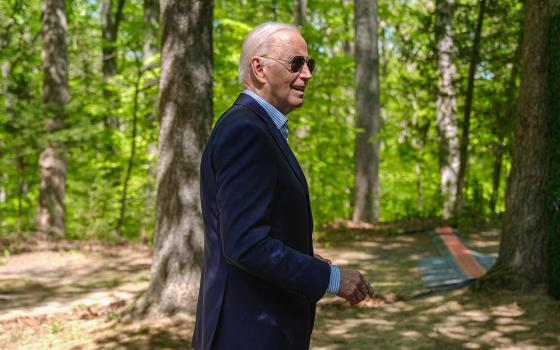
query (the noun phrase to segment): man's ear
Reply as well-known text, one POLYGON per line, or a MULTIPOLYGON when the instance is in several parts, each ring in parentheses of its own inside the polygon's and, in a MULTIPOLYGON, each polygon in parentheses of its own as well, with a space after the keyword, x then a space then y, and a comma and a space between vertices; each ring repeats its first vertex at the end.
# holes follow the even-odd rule
POLYGON ((261 57, 253 56, 251 62, 251 68, 253 75, 257 81, 264 84, 265 83, 265 79, 264 66, 261 61, 261 57))

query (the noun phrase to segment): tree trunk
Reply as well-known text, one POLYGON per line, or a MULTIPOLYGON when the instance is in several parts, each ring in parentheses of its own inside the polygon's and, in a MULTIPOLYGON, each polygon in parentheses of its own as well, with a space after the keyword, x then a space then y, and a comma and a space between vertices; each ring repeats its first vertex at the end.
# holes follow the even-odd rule
POLYGON ((560 61, 560 3, 556 1, 556 7, 551 6, 548 36, 549 40, 548 47, 548 80, 547 89, 548 141, 549 163, 547 198, 547 208, 548 250, 548 255, 549 259, 548 264, 549 271, 548 288, 549 294, 555 298, 560 300, 560 68, 558 64, 560 61))
MULTIPOLYGON (((352 42, 348 37, 349 36, 344 36, 342 46, 344 54, 350 56, 354 55, 354 46, 352 42)), ((349 32, 352 28, 351 18, 348 15, 348 13, 345 9, 342 14, 343 18, 343 27, 345 32, 349 32)), ((351 5, 351 0, 340 0, 340 8, 344 9, 351 5)))
POLYGON ((460 146, 460 161, 458 174, 457 178, 456 195, 454 206, 454 211, 453 216, 458 217, 462 207, 462 194, 465 176, 468 164, 468 150, 469 144, 470 122, 474 89, 474 77, 479 60, 481 39, 482 28, 485 12, 486 0, 479 0, 479 9, 477 22, 471 55, 468 77, 468 83, 461 137, 460 146))
POLYGON ((141 307, 142 315, 174 315, 193 312, 196 305, 200 277, 203 247, 203 223, 201 213, 199 191, 199 167, 202 150, 207 139, 212 121, 212 83, 213 79, 212 64, 212 1, 176 0, 161 0, 162 20, 162 58, 160 107, 161 123, 159 138, 158 185, 155 240, 150 285, 141 307))
POLYGON ((102 66, 103 74, 105 78, 115 75, 117 71, 117 49, 116 44, 118 29, 122 16, 122 12, 124 5, 124 0, 119 0, 115 17, 113 17, 112 0, 102 0, 101 9, 102 31, 102 36, 103 40, 102 47, 102 66))
MULTIPOLYGON (((124 0, 118 0, 117 10, 113 18, 113 9, 112 0, 102 0, 101 7, 102 35, 102 68, 103 76, 106 81, 117 73, 117 48, 116 44, 118 32, 118 28, 122 17, 122 12, 124 5, 124 0)), ((109 113, 105 118, 106 128, 116 128, 118 124, 117 118, 109 113)), ((110 107, 114 105, 113 97, 110 91, 106 88, 104 88, 103 93, 110 107)))
POLYGON ((124 223, 127 201, 127 194, 128 184, 131 177, 132 169, 134 164, 136 152, 137 119, 138 109, 138 102, 140 91, 140 81, 142 77, 142 70, 138 61, 133 102, 133 107, 132 116, 133 118, 131 136, 131 151, 122 190, 121 197, 121 206, 118 220, 116 226, 116 231, 119 236, 122 234, 122 227, 124 223))
POLYGON ((143 48, 144 56, 144 64, 150 61, 151 58, 156 55, 159 51, 158 37, 159 13, 160 15, 159 6, 159 0, 144 0, 144 44, 143 48))
POLYGON ((17 218, 18 228, 19 232, 23 231, 23 199, 25 188, 25 160, 22 154, 22 150, 18 148, 16 151, 16 159, 18 170, 18 193, 17 197, 18 199, 17 212, 18 220, 17 218))
POLYGON ((307 24, 307 0, 294 0, 294 10, 295 24, 301 26, 307 24))
POLYGON ((494 159, 493 178, 492 185, 493 183, 493 188, 490 200, 490 207, 491 213, 496 214, 496 206, 498 198, 499 192, 499 187, 501 179, 502 164, 503 156, 504 142, 504 138, 500 137, 498 141, 494 145, 494 153, 495 157, 494 159))
POLYGON ((377 0, 355 0, 355 49, 356 75, 356 124, 360 131, 356 136, 355 156, 356 166, 354 196, 354 210, 352 219, 354 223, 375 221, 379 218, 379 144, 377 134, 379 129, 380 117, 379 80, 378 74, 379 66, 377 24, 377 0))
POLYGON ((525 6, 523 44, 523 61, 521 75, 521 82, 514 140, 512 166, 506 197, 506 210, 498 258, 497 262, 482 281, 482 286, 486 285, 498 288, 526 289, 538 283, 545 282, 547 278, 547 249, 546 245, 547 229, 546 207, 548 186, 549 151, 548 147, 549 132, 558 132, 549 129, 547 111, 548 53, 547 45, 549 32, 547 15, 551 9, 552 1, 538 0, 528 0, 525 6))
POLYGON ((436 105, 437 125, 438 129, 440 154, 440 183, 443 202, 443 219, 451 219, 455 197, 459 164, 459 143, 457 135, 456 104, 455 89, 453 83, 456 73, 453 54, 453 35, 452 20, 454 9, 454 0, 436 0, 436 35, 439 79, 438 84, 438 95, 436 105))
MULTIPOLYGON (((54 133, 64 127, 65 117, 65 106, 69 100, 66 34, 67 29, 65 5, 65 0, 43 0, 42 5, 43 14, 42 19, 42 51, 44 82, 43 87, 43 101, 46 118, 45 129, 47 133, 54 133)), ((48 141, 48 143, 39 156, 40 176, 40 187, 38 217, 38 231, 51 238, 64 236, 64 200, 67 170, 66 149, 63 142, 59 140, 48 141)))
POLYGON ((490 203, 490 208, 492 213, 496 214, 496 206, 498 198, 502 169, 502 160, 505 152, 510 151, 504 146, 506 135, 510 134, 515 116, 517 105, 517 87, 516 83, 519 72, 519 67, 521 64, 521 58, 523 31, 524 30, 520 29, 518 38, 518 42, 512 62, 512 67, 505 95, 508 96, 507 102, 498 108, 495 132, 499 139, 495 144, 495 158, 493 176, 493 188, 490 203))

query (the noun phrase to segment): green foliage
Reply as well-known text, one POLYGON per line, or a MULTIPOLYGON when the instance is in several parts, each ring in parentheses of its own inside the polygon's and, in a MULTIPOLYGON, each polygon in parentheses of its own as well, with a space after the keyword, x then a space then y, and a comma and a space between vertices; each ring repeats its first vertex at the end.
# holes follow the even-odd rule
MULTIPOLYGON (((25 2, 11 0, 0 3, 0 63, 4 71, 0 87, 0 233, 33 231, 39 191, 38 154, 47 140, 64 141, 68 151, 68 173, 66 199, 66 228, 68 238, 143 239, 150 241, 154 230, 158 113, 157 109, 159 68, 144 69, 142 50, 144 32, 142 0, 127 1, 118 35, 118 72, 105 82, 101 70, 101 27, 98 2, 79 0, 67 3, 69 72, 71 100, 66 109, 66 126, 55 134, 46 134, 43 130, 45 119, 41 98, 42 86, 40 0, 25 2), (116 231, 126 173, 132 150, 132 140, 136 149, 126 197, 126 211, 120 233, 116 231), (109 128, 104 121, 107 115, 115 116, 117 127, 109 128), (132 130, 135 114, 137 133, 133 141, 132 130), (112 92, 109 101, 103 94, 104 90, 112 92), (138 92, 138 106, 133 102, 138 92)), ((381 183, 381 220, 437 216, 441 214, 437 134, 435 120, 437 82, 434 34, 433 1, 379 1, 379 39, 382 124, 378 139, 381 145, 380 183, 381 183)), ((304 107, 290 114, 290 145, 308 177, 315 223, 319 225, 351 217, 354 179, 354 144, 355 140, 354 111, 353 3, 347 0, 308 0, 308 23, 300 29, 308 42, 310 55, 317 60, 317 68, 308 87, 304 107)), ((496 144, 502 140, 505 148, 497 211, 504 211, 504 192, 509 166, 513 108, 516 76, 511 90, 511 70, 519 65, 514 59, 520 27, 521 4, 513 0, 490 3, 483 31, 481 59, 476 76, 471 135, 470 161, 465 190, 465 217, 475 216, 485 220, 493 215, 489 209, 496 144)), ((289 0, 216 0, 214 11, 214 121, 228 108, 242 89, 237 76, 239 54, 243 38, 253 27, 265 21, 294 22, 293 2, 289 0)), ((458 115, 461 121, 470 52, 477 12, 477 0, 460 0, 455 15, 458 115)), ((158 67, 159 56, 151 62, 158 67)))

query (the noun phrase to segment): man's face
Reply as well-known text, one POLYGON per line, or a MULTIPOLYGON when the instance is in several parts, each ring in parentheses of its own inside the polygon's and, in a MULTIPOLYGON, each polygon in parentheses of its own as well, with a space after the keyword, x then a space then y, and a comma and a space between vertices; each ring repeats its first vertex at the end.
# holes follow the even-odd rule
POLYGON ((266 83, 263 89, 267 101, 277 108, 281 113, 286 114, 303 104, 304 92, 307 82, 311 79, 312 75, 306 63, 298 72, 292 72, 291 67, 291 61, 294 56, 301 56, 308 58, 307 44, 300 34, 291 30, 283 30, 278 32, 273 40, 269 53, 263 56, 268 57, 266 66, 264 65, 263 70, 266 83))

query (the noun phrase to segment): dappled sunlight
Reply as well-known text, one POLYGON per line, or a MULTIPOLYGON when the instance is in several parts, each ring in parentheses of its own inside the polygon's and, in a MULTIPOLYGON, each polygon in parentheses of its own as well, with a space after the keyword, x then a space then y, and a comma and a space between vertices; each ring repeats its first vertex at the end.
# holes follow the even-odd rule
POLYGON ((401 336, 411 338, 419 338, 423 336, 420 332, 412 330, 406 330, 408 331, 403 331, 399 333, 401 336))
MULTIPOLYGON (((343 350, 396 349, 486 349, 490 348, 509 349, 556 349, 560 341, 560 322, 556 319, 560 311, 560 304, 549 299, 544 290, 535 290, 528 294, 501 293, 497 295, 476 294, 465 288, 436 293, 413 300, 411 296, 426 290, 423 286, 416 265, 416 260, 439 255, 428 235, 415 234, 401 237, 382 235, 363 238, 361 242, 353 238, 350 242, 338 241, 336 245, 325 249, 325 254, 338 257, 344 256, 347 263, 364 271, 376 289, 377 299, 367 300, 356 306, 351 306, 339 298, 331 298, 329 302, 320 304, 311 349, 343 350), (360 249, 363 253, 379 256, 373 261, 363 258, 367 255, 349 254, 349 248, 360 249)), ((468 239, 489 253, 497 253, 499 233, 496 229, 485 232, 470 235, 468 239)))
POLYGON ((0 266, 0 301, 0 321, 18 317, 26 317, 57 313, 71 313, 74 309, 92 306, 107 306, 117 301, 130 299, 146 289, 149 280, 150 258, 148 249, 114 248, 115 252, 107 248, 107 255, 96 253, 84 253, 75 251, 65 252, 55 252, 51 251, 21 254, 11 257, 5 265, 0 266), (16 276, 18 282, 14 283, 16 276))
POLYGON ((490 320, 490 316, 488 315, 484 312, 480 310, 469 310, 467 311, 462 312, 458 315, 464 316, 466 319, 477 322, 485 322, 489 320, 490 320))
POLYGON ((525 314, 525 310, 524 310, 516 303, 510 303, 512 304, 503 305, 499 305, 491 308, 490 311, 493 316, 514 317, 518 317, 524 314, 525 314))
MULTIPOLYGON (((416 260, 437 254, 429 235, 415 234, 407 238, 393 235, 380 235, 346 241, 341 240, 328 247, 317 246, 316 252, 338 264, 358 268, 372 283, 377 296, 354 306, 339 297, 327 296, 319 301, 311 349, 338 350, 405 349, 555 349, 560 342, 560 303, 551 301, 542 289, 523 294, 505 292, 497 295, 475 294, 465 288, 442 292, 434 292, 423 297, 414 298, 418 293, 428 291, 423 285, 416 267, 416 260)), ((193 322, 181 326, 173 323, 131 325, 122 325, 104 320, 109 311, 89 313, 90 308, 119 299, 128 299, 146 288, 149 277, 149 251, 136 252, 123 250, 110 256, 69 252, 53 254, 50 262, 28 262, 12 265, 18 257, 14 255, 0 270, 9 266, 7 275, 0 273, 0 315, 19 315, 5 336, 0 333, 0 346, 24 335, 29 341, 38 334, 50 345, 40 349, 52 348, 59 337, 67 339, 68 349, 141 349, 156 344, 162 348, 188 348, 193 322), (45 318, 45 326, 37 327, 43 318, 38 314, 52 314, 53 318, 45 318), (59 323, 64 325, 64 333, 50 333, 57 329, 59 323), (81 319, 81 315, 96 317, 94 322, 81 319), (78 318, 69 315, 79 309, 78 318), (25 320, 22 315, 31 316, 25 320)))
POLYGON ((382 319, 368 318, 366 319, 352 319, 340 320, 333 322, 328 323, 328 329, 327 334, 334 336, 339 336, 348 337, 352 336, 353 330, 358 327, 363 325, 370 326, 372 330, 386 331, 395 329, 395 322, 382 319))
POLYGON ((358 251, 344 251, 346 252, 339 253, 336 257, 334 263, 345 264, 354 264, 360 261, 366 261, 376 259, 379 257, 376 255, 358 251))
POLYGON ((368 241, 362 241, 355 243, 355 245, 360 247, 367 248, 378 248, 382 246, 382 244, 378 242, 368 241))
POLYGON ((499 247, 499 242, 485 241, 474 241, 470 243, 473 247, 474 248, 488 248, 499 247))

